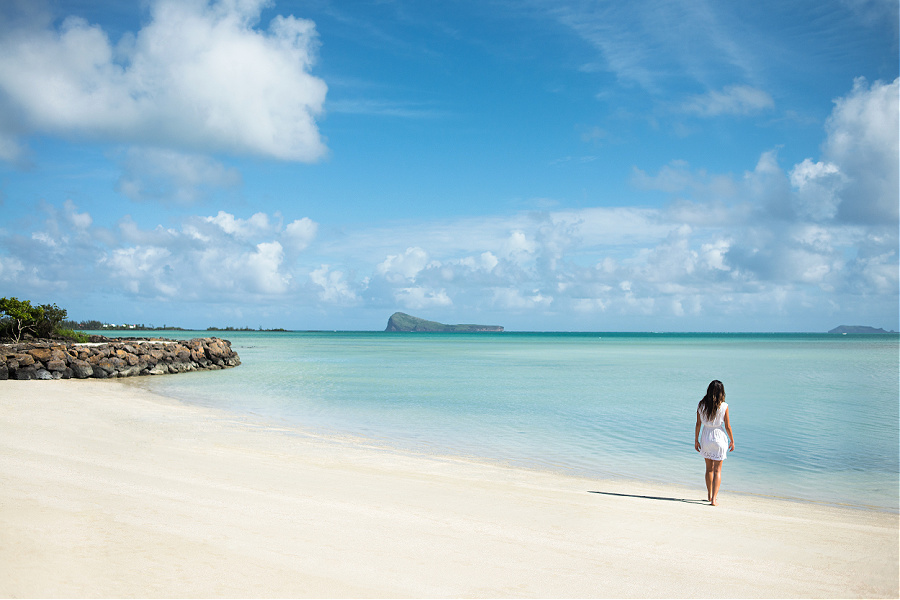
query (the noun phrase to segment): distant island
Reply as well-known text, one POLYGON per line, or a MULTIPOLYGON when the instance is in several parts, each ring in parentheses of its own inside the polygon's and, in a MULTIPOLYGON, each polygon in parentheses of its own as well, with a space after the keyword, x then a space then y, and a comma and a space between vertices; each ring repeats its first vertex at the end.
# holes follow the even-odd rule
POLYGON ((396 312, 389 318, 385 332, 428 332, 461 333, 501 332, 505 329, 501 326, 489 325, 466 324, 449 325, 423 319, 400 312, 396 312))
POLYGON ((841 325, 829 331, 828 334, 878 334, 897 333, 893 331, 887 331, 882 328, 875 328, 868 326, 857 326, 841 325))

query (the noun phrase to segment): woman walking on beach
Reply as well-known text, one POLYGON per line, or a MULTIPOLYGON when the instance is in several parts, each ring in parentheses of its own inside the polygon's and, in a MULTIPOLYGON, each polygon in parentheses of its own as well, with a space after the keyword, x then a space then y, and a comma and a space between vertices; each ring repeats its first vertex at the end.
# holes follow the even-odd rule
POLYGON ((706 462, 705 478, 709 501, 712 506, 717 506, 717 497, 721 481, 721 470, 728 451, 734 451, 734 440, 729 418, 728 405, 724 402, 725 396, 724 386, 720 380, 713 380, 709 385, 706 394, 698 405, 695 432, 695 449, 702 454, 706 462), (703 430, 701 437, 701 425, 703 430))

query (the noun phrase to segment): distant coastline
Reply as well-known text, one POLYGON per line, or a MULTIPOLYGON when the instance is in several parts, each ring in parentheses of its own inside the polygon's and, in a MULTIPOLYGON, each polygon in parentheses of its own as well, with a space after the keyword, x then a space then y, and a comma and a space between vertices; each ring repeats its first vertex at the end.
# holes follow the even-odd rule
POLYGON ((515 333, 576 333, 633 334, 667 334, 678 335, 701 334, 756 334, 760 335, 779 334, 830 334, 835 335, 850 334, 897 335, 896 331, 860 325, 841 325, 826 332, 820 331, 636 331, 557 331, 549 330, 507 331, 504 326, 496 325, 466 324, 450 325, 417 317, 401 312, 395 312, 388 320, 387 327, 382 330, 318 329, 289 329, 282 327, 267 328, 263 327, 254 328, 245 326, 238 327, 232 326, 186 327, 171 325, 158 326, 139 324, 112 324, 99 321, 66 321, 62 324, 71 330, 93 333, 112 331, 135 334, 142 332, 282 332, 287 333, 310 332, 355 332, 359 331, 408 332, 477 333, 492 332, 515 333))

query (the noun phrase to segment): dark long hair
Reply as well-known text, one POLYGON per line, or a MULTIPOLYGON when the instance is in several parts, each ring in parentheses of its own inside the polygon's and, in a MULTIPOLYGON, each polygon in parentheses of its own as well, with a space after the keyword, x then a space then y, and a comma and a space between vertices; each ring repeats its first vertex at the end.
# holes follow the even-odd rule
POLYGON ((720 380, 713 380, 709 385, 706 394, 701 400, 698 405, 698 410, 709 420, 713 419, 718 412, 719 408, 725 398, 725 393, 724 386, 720 380))

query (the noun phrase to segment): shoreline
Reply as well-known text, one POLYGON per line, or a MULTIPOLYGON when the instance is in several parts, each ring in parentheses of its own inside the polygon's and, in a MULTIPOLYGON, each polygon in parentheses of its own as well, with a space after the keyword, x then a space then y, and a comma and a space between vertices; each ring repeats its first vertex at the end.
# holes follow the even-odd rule
POLYGON ((139 381, 2 382, 0 397, 0 595, 38 597, 178 596, 311 597, 503 596, 508 597, 896 597, 898 593, 898 515, 892 512, 732 493, 715 510, 702 501, 706 491, 646 482, 589 479, 540 470, 382 447, 348 438, 333 438, 189 404, 148 391, 139 381), (716 563, 730 575, 722 581, 708 581, 698 566, 716 563))
MULTIPOLYGON (((253 413, 232 413, 226 409, 210 407, 202 404, 194 404, 176 395, 169 395, 152 389, 154 380, 150 378, 130 378, 117 381, 123 385, 132 386, 158 398, 163 398, 176 404, 208 410, 244 420, 248 425, 295 434, 323 441, 331 440, 384 452, 394 452, 427 459, 443 459, 496 468, 503 468, 580 480, 614 482, 619 484, 668 488, 694 493, 702 493, 700 486, 689 486, 660 479, 631 477, 624 475, 596 476, 565 467, 554 468, 547 464, 510 461, 471 454, 456 454, 443 450, 429 451, 419 447, 405 446, 400 442, 333 430, 305 428, 292 423, 287 424, 253 413)), ((780 496, 758 492, 724 489, 721 493, 743 497, 860 511, 900 515, 900 509, 888 506, 859 504, 794 496, 780 496)), ((702 482, 702 462, 698 467, 697 480, 702 482)))
MULTIPOLYGON (((444 458, 495 467, 507 468, 539 473, 545 473, 568 478, 620 482, 624 484, 643 485, 686 490, 702 490, 699 485, 695 486, 662 478, 642 477, 619 473, 594 473, 573 467, 557 466, 550 462, 509 459, 453 451, 451 448, 436 446, 433 451, 425 441, 415 444, 388 438, 372 437, 325 427, 319 428, 306 427, 297 423, 251 412, 235 411, 210 406, 204 403, 194 403, 178 394, 170 394, 154 389, 153 384, 160 380, 151 378, 120 379, 119 383, 136 387, 152 395, 170 400, 175 403, 221 412, 256 423, 260 426, 281 430, 288 430, 319 439, 332 439, 376 449, 415 456, 444 458)), ((732 488, 726 484, 721 493, 745 497, 880 513, 900 515, 900 507, 857 503, 842 500, 783 495, 732 488)), ((702 460, 695 466, 698 473, 695 479, 702 483, 702 460)))

